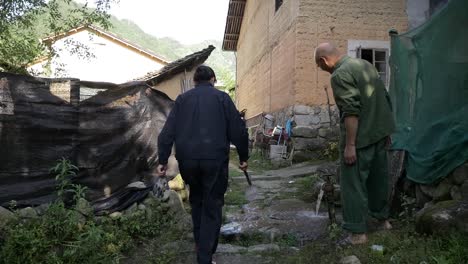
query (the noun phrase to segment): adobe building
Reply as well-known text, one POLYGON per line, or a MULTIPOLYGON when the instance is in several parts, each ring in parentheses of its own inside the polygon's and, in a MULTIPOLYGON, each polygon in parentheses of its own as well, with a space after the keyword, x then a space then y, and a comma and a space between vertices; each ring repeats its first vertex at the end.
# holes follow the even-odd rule
POLYGON ((296 126, 293 130, 294 157, 296 161, 318 158, 330 140, 336 141, 339 132, 338 125, 338 112, 334 102, 329 80, 330 75, 317 68, 314 59, 314 50, 318 43, 330 41, 336 44, 341 51, 351 56, 368 60, 378 69, 381 78, 388 87, 390 71, 389 63, 390 47, 389 29, 395 29, 399 32, 404 32, 423 23, 445 0, 415 0, 411 1, 399 0, 357 0, 353 1, 307 0, 230 0, 223 43, 223 50, 236 52, 237 64, 237 73, 236 102, 238 109, 247 109, 246 118, 249 127, 255 127, 262 123, 262 114, 271 114, 275 117, 275 124, 285 126, 287 119, 293 118, 296 126))

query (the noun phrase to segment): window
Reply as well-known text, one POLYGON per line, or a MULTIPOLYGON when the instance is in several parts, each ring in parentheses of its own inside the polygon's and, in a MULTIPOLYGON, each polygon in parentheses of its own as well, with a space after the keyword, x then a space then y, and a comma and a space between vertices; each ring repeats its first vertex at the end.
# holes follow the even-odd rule
POLYGON ((275 12, 279 9, 283 2, 283 0, 275 0, 275 12))
POLYGON ((384 83, 387 88, 388 86, 388 50, 386 49, 364 48, 361 48, 359 49, 358 50, 358 57, 365 60, 369 61, 370 63, 374 65, 378 72, 381 79, 384 83))
POLYGON ((375 66, 381 78, 388 89, 390 77, 389 59, 390 53, 390 41, 370 40, 348 40, 348 45, 347 52, 348 56, 355 58, 361 58, 368 61, 375 66))

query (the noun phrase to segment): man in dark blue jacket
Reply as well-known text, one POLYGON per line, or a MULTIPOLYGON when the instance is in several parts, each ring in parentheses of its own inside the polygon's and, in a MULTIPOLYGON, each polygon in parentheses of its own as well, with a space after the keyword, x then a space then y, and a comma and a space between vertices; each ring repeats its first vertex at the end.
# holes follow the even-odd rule
POLYGON ((230 143, 235 144, 239 157, 241 170, 247 170, 248 150, 248 136, 245 124, 241 119, 240 115, 230 97, 225 93, 214 88, 216 77, 214 72, 210 67, 202 65, 197 68, 194 75, 195 88, 188 91, 178 96, 158 139, 159 164, 157 171, 160 176, 165 176, 168 161, 174 141, 176 149, 176 158, 179 164, 179 169, 183 179, 190 187, 190 202, 192 209, 193 230, 197 251, 197 259, 200 264, 212 263, 212 256, 217 248, 219 233, 222 221, 222 207, 224 203, 224 196, 228 183, 228 168, 230 143))

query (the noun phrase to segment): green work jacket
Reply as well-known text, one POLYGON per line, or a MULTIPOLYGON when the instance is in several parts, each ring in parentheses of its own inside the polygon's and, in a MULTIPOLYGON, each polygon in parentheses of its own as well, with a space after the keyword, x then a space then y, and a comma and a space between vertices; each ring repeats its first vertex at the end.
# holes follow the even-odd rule
MULTIPOLYGON (((352 58, 344 55, 337 63, 334 68, 331 78, 331 85, 333 90, 334 98, 340 113, 340 124, 342 132, 345 132, 344 125, 344 118, 348 116, 357 116, 359 120, 356 142, 356 148, 362 148, 370 145, 393 133, 395 125, 390 99, 387 91, 375 67, 365 60, 352 58)), ((343 145, 345 139, 346 133, 341 133, 341 138, 343 145)))

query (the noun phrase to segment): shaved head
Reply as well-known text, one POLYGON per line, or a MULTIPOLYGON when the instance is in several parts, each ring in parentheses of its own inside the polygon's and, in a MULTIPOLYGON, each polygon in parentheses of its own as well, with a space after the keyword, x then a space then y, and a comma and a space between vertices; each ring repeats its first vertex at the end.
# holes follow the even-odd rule
POLYGON ((341 54, 339 50, 337 49, 335 45, 331 43, 326 42, 318 45, 315 50, 315 61, 318 62, 318 60, 322 57, 327 57, 340 56, 341 54))
POLYGON ((324 70, 329 72, 333 70, 333 67, 336 62, 343 56, 341 53, 334 44, 327 42, 318 45, 315 50, 315 61, 318 66, 324 70))

